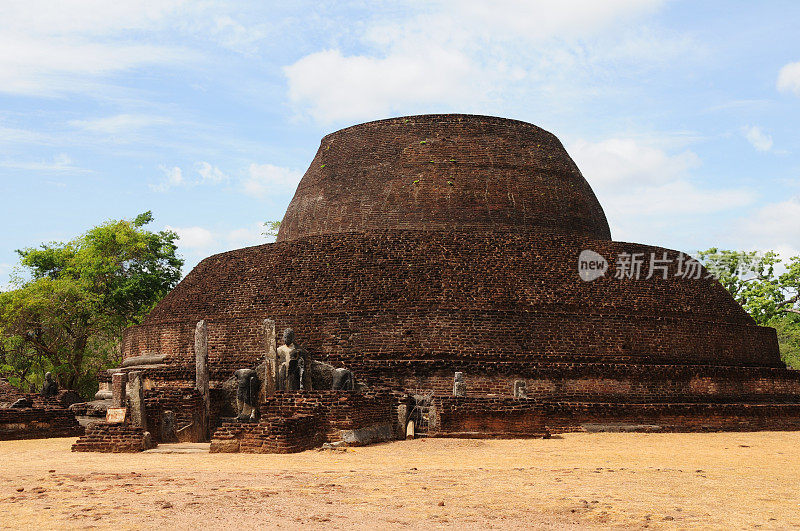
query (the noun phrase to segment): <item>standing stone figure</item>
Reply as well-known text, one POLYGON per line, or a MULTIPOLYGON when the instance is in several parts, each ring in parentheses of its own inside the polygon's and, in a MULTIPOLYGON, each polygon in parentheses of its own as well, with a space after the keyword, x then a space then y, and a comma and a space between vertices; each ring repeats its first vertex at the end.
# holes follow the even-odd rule
POLYGON ((464 397, 466 394, 466 384, 463 376, 463 372, 455 372, 454 378, 453 397, 464 397))
POLYGON ((57 395, 59 390, 57 382, 53 378, 51 372, 46 372, 45 376, 45 380, 41 391, 41 395, 46 398, 53 397, 57 395))
POLYGON ((241 369, 234 372, 238 384, 237 391, 237 403, 238 415, 237 419, 241 421, 256 421, 258 418, 258 411, 257 404, 260 387, 260 382, 256 371, 252 369, 241 369))
POLYGON ((283 338, 284 344, 277 349, 278 358, 286 360, 280 366, 278 380, 278 386, 279 390, 303 390, 309 387, 307 382, 305 366, 306 366, 308 354, 302 347, 295 344, 295 336, 294 331, 290 328, 284 329, 283 338))
POLYGON ((527 392, 527 386, 525 380, 515 380, 513 386, 513 395, 515 399, 528 399, 527 392))

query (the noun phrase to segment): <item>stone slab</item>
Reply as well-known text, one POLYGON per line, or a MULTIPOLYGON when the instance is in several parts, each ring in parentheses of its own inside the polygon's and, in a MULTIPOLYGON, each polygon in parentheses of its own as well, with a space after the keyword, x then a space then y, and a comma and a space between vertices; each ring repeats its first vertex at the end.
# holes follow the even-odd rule
POLYGON ((365 445, 392 440, 394 439, 394 431, 391 423, 377 424, 353 430, 341 430, 340 435, 343 441, 349 445, 354 446, 358 446, 365 445))
POLYGON ((120 408, 115 407, 107 408, 106 415, 106 422, 114 424, 119 424, 124 423, 127 417, 128 408, 124 407, 120 408))

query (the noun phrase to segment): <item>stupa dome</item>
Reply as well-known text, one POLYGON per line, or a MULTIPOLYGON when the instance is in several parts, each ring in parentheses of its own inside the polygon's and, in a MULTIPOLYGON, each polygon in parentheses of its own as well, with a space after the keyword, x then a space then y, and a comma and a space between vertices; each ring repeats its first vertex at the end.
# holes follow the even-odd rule
POLYGON ((532 124, 514 120, 491 117, 453 114, 414 116, 375 121, 343 129, 324 137, 315 157, 300 183, 281 224, 278 241, 294 240, 303 236, 348 232, 367 232, 390 229, 431 230, 467 229, 477 231, 504 229, 534 230, 547 233, 581 235, 609 241, 610 233, 605 215, 591 188, 558 139, 552 134, 532 124))

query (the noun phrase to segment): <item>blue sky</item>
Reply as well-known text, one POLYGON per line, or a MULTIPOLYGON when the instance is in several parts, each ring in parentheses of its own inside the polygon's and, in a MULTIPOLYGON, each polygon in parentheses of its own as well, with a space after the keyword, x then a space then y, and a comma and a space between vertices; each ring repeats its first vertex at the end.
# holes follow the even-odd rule
POLYGON ((776 249, 788 256, 800 251, 800 2, 612 0, 390 2, 296 2, 69 1, 4 0, 0 5, 0 210, 0 286, 4 285, 17 258, 13 250, 47 241, 70 239, 106 219, 128 218, 152 209, 156 228, 169 227, 181 235, 180 250, 190 268, 208 254, 268 241, 259 233, 262 221, 280 219, 323 134, 363 121, 410 114, 454 112, 496 115, 533 122, 558 135, 600 198, 616 239, 661 245, 690 252, 714 246, 743 249, 776 249))

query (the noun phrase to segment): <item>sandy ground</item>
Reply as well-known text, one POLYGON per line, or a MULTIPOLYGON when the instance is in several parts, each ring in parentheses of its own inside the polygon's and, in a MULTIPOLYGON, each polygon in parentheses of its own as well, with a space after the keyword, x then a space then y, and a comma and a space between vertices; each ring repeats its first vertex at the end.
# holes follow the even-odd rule
POLYGON ((657 528, 800 528, 800 431, 714 434, 650 434, 574 433, 547 440, 479 440, 421 439, 350 449, 346 452, 312 451, 291 455, 207 454, 196 444, 193 453, 162 453, 170 447, 160 446, 161 453, 123 454, 70 453, 71 439, 0 442, 0 528, 162 528, 187 529, 250 526, 261 528, 520 528, 652 527, 657 528))

